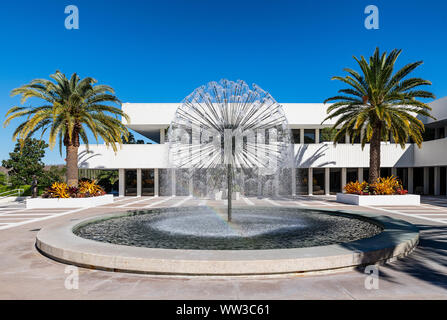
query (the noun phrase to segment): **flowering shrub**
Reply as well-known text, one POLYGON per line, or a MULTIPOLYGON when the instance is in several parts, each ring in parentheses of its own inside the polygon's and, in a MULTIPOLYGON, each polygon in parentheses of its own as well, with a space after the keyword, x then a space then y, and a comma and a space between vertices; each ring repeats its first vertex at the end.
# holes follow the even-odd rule
POLYGON ((48 195, 47 198, 70 198, 69 189, 66 183, 56 182, 54 182, 51 187, 49 187, 46 191, 43 196, 48 195))
POLYGON ((95 180, 91 181, 87 181, 85 180, 79 182, 79 193, 82 194, 87 194, 96 195, 102 192, 103 190, 96 182, 95 180))
POLYGON ((102 187, 97 184, 93 179, 93 181, 81 180, 79 183, 79 187, 74 187, 72 186, 68 187, 66 183, 62 183, 56 182, 51 187, 47 188, 46 192, 41 197, 48 198, 80 198, 93 197, 100 196, 106 194, 102 187))
POLYGON ((394 176, 385 178, 378 178, 376 182, 369 184, 366 182, 359 183, 358 181, 354 182, 350 182, 345 186, 345 190, 347 194, 370 195, 404 195, 409 192, 403 188, 401 181, 394 176))
POLYGON ((348 183, 345 187, 346 192, 350 194, 361 194, 365 189, 367 185, 367 183, 366 182, 362 182, 356 181, 357 182, 352 182, 348 183))

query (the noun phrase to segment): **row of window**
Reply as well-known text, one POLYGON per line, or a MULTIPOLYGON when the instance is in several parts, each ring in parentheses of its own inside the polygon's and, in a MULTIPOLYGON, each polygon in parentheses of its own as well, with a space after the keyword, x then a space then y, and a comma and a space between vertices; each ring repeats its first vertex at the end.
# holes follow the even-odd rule
MULTIPOLYGON (((420 167, 416 168, 413 168, 413 193, 418 194, 423 194, 434 195, 434 182, 435 176, 433 167, 428 168, 428 187, 426 192, 424 186, 424 168, 420 167)), ((312 171, 313 182, 312 186, 314 195, 323 195, 325 190, 325 172, 323 168, 314 168, 312 171)), ((330 183, 329 187, 331 195, 341 191, 341 169, 337 168, 330 168, 330 183)), ((297 194, 308 194, 308 169, 297 169, 297 194)), ((440 190, 440 195, 446 195, 447 191, 447 175, 446 177, 447 167, 441 167, 439 176, 440 190)), ((401 181, 404 188, 407 189, 409 180, 408 177, 408 168, 397 168, 396 173, 397 178, 401 181)), ((358 169, 354 168, 347 168, 346 182, 358 181, 358 169)), ((391 168, 381 168, 380 176, 384 177, 392 176, 391 168)), ((363 177, 366 182, 368 179, 369 169, 365 168, 363 170, 363 177)))
MULTIPOLYGON (((292 129, 292 138, 294 144, 302 144, 300 143, 309 144, 316 143, 329 142, 333 141, 333 140, 337 131, 331 128, 323 128, 321 129, 292 129), (304 140, 302 142, 300 130, 304 130, 303 136, 304 140), (317 139, 317 132, 318 134, 318 142, 317 139)), ((360 143, 360 135, 354 139, 354 143, 360 143)), ((346 143, 345 137, 341 137, 343 138, 338 143, 346 143)))
MULTIPOLYGON (((328 142, 332 142, 336 134, 336 130, 329 128, 325 128, 321 129, 292 129, 292 138, 294 144, 300 144, 302 143, 307 144, 328 142), (301 130, 304 130, 304 141, 301 141, 301 130), (318 133, 318 142, 317 139, 317 131, 318 133)), ((429 141, 437 139, 441 139, 446 137, 446 131, 444 127, 440 128, 426 128, 422 136, 424 141, 429 141)), ((354 139, 353 143, 360 143, 360 136, 358 136, 354 139)), ((344 137, 337 143, 346 143, 345 137, 344 137)), ((391 135, 388 139, 388 141, 391 141, 391 135)), ((411 139, 407 142, 413 143, 411 139)))
MULTIPOLYGON (((325 194, 325 168, 313 168, 312 173, 312 193, 315 195, 321 195, 325 194)), ((154 169, 142 169, 142 196, 154 196, 154 169)), ((304 195, 308 194, 308 169, 296 169, 296 195, 304 195)), ((125 195, 130 196, 137 196, 137 170, 130 170, 125 170, 125 195)), ((341 183, 342 177, 342 173, 341 168, 330 168, 330 173, 329 188, 331 195, 341 191, 342 187, 341 183)), ((424 168, 413 168, 413 183, 414 193, 419 194, 424 194, 424 168)), ((160 195, 171 195, 172 190, 169 182, 171 179, 170 174, 170 170, 160 169, 160 195)), ((176 195, 189 195, 189 181, 181 181, 184 179, 179 176, 176 180, 176 195)), ((408 188, 408 168, 397 168, 396 176, 402 181, 404 188, 408 188)), ((441 167, 440 178, 440 190, 441 194, 446 194, 446 167, 441 167)), ((358 180, 358 169, 354 168, 347 168, 346 173, 346 182, 358 180)), ((428 173, 428 182, 429 180, 428 194, 434 194, 434 168, 429 168, 428 173)), ((240 192, 248 196, 257 196, 257 187, 250 191, 250 186, 242 184, 240 192)), ((381 168, 381 177, 391 176, 391 168, 381 168)), ((364 180, 368 180, 369 169, 363 168, 363 174, 364 180)), ((281 183, 286 184, 291 183, 291 179, 284 179, 284 176, 281 183)), ((194 176, 193 180, 200 181, 204 177, 194 176)))

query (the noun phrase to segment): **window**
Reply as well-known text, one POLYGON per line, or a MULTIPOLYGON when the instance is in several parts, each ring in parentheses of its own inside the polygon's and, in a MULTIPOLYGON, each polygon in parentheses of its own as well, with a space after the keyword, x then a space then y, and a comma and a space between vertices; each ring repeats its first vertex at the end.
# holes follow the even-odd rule
POLYGON ((159 169, 159 195, 162 196, 171 196, 172 194, 172 170, 170 169, 159 169))
POLYGON ((384 167, 380 168, 380 177, 384 177, 384 178, 392 176, 391 175, 391 168, 382 168, 384 167))
POLYGON ((336 134, 337 130, 332 128, 322 128, 320 131, 320 143, 323 142, 332 142, 336 134))
POLYGON ((304 143, 306 144, 315 143, 315 129, 304 129, 304 143))
POLYGON ((419 168, 414 168, 413 173, 414 194, 423 194, 424 192, 424 168, 423 168, 417 167, 419 168))
POLYGON ((190 195, 190 182, 192 178, 190 174, 190 173, 189 169, 179 169, 175 171, 175 179, 176 187, 175 191, 177 196, 186 196, 190 195))
POLYGON ((154 196, 155 191, 154 186, 155 185, 154 180, 154 169, 143 169, 142 172, 142 195, 145 196, 154 196))
POLYGON ((441 167, 440 170, 440 194, 442 195, 446 195, 446 181, 447 183, 446 174, 446 167, 441 167))
POLYGON ((364 168, 363 171, 363 177, 364 181, 369 181, 369 168, 364 168))
POLYGON ((325 169, 323 168, 314 168, 313 171, 313 194, 316 195, 324 195, 325 193, 325 169))
POLYGON ((125 195, 128 196, 136 196, 137 194, 137 170, 125 170, 125 195))
POLYGON ((409 188, 408 187, 408 168, 397 168, 397 178, 401 181, 404 188, 405 189, 409 188))
POLYGON ((298 168, 300 169, 296 169, 296 194, 299 195, 304 195, 308 194, 308 168, 304 169, 298 168))
POLYGON ((427 141, 434 140, 435 138, 435 129, 431 128, 429 128, 425 127, 425 132, 422 133, 423 139, 423 141, 427 141))
POLYGON ((354 168, 347 168, 347 183, 352 182, 354 182, 358 180, 358 169, 354 168))
POLYGON ((291 132, 292 130, 292 135, 293 143, 296 144, 300 144, 300 129, 292 129, 291 132))
POLYGON ((331 168, 330 171, 330 193, 333 194, 343 191, 341 189, 341 169, 339 168, 331 168))

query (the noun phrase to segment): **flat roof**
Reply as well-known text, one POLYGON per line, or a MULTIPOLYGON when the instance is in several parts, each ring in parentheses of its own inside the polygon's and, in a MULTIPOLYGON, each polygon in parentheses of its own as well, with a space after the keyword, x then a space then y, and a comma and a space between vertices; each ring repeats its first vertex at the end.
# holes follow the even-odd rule
MULTIPOLYGON (((131 117, 129 125, 123 118, 123 123, 129 128, 147 137, 151 138, 162 129, 168 128, 175 115, 177 108, 181 106, 181 102, 177 103, 123 103, 122 110, 131 117)), ((283 107, 290 127, 291 129, 300 128, 319 128, 332 126, 336 121, 336 119, 329 120, 321 124, 327 115, 326 111, 330 104, 316 103, 280 103, 283 107)), ((421 117, 421 120, 430 127, 442 127, 447 126, 447 96, 429 103, 432 108, 432 114, 437 120, 421 117)))

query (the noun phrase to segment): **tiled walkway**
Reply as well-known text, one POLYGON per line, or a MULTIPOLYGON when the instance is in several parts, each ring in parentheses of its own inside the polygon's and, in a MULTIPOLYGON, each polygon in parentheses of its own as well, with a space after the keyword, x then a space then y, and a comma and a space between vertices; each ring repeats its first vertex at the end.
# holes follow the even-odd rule
POLYGON ((412 207, 361 207, 336 203, 334 196, 301 196, 293 199, 277 198, 272 199, 242 198, 234 202, 236 206, 270 206, 273 210, 282 206, 289 206, 371 212, 409 221, 420 229, 420 243, 414 252, 407 257, 380 267, 380 287, 377 291, 365 289, 365 273, 363 269, 332 274, 312 275, 285 275, 261 278, 239 277, 220 278, 212 277, 172 277, 160 275, 139 275, 79 268, 79 290, 68 290, 65 286, 67 275, 67 266, 41 255, 35 248, 36 233, 50 224, 57 224, 105 214, 162 207, 197 206, 223 206, 226 202, 186 197, 130 197, 116 198, 113 204, 84 209, 26 209, 24 204, 0 205, 0 299, 270 299, 447 299, 447 197, 423 197, 421 205, 412 207))

